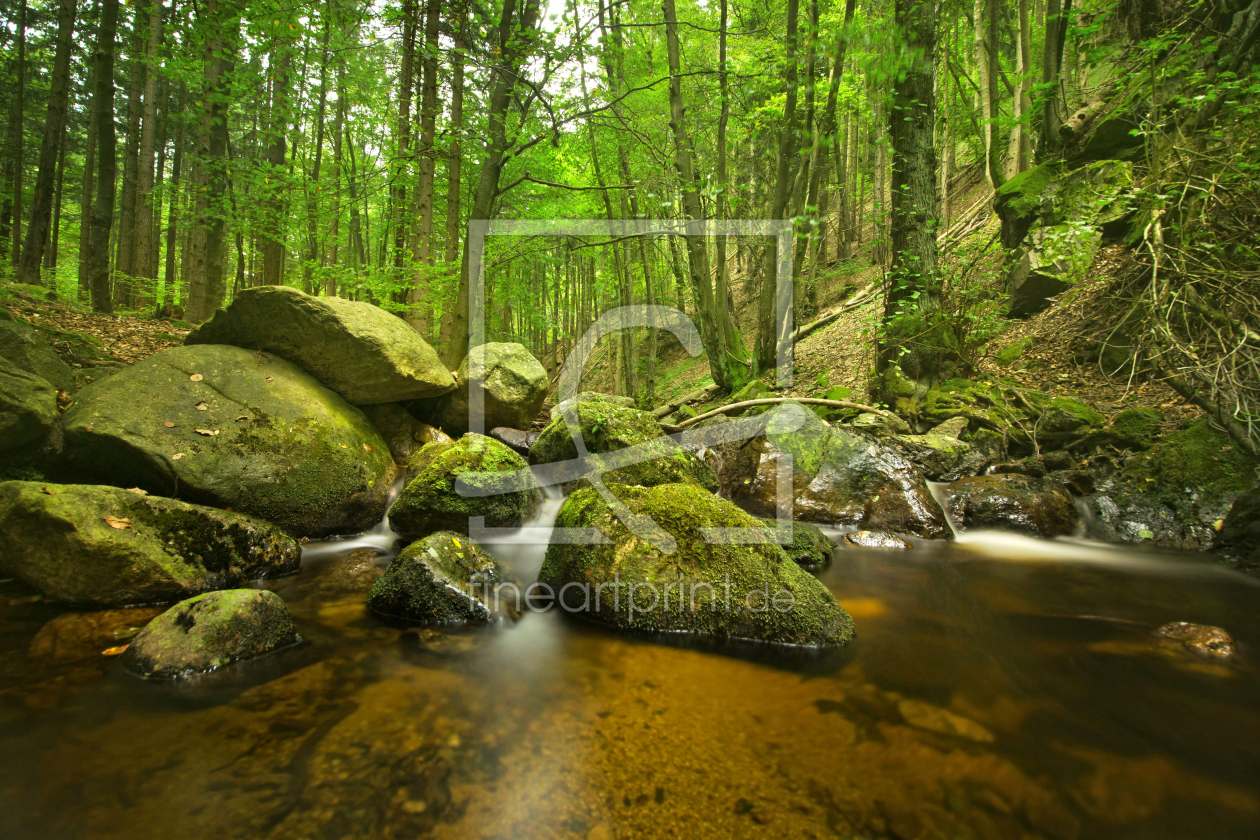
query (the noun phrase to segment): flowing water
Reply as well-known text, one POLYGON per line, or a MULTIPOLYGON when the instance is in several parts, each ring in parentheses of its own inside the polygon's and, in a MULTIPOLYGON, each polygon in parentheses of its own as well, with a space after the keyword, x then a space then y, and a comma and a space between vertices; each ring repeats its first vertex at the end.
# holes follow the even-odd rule
MULTIPOLYGON (((1072 541, 984 535, 897 552, 840 549, 821 579, 855 617, 860 641, 841 655, 813 657, 767 647, 698 645, 614 634, 555 613, 529 614, 514 625, 471 631, 389 628, 364 609, 366 590, 392 555, 394 536, 383 527, 360 538, 307 545, 301 573, 266 584, 286 600, 309 644, 181 685, 152 684, 128 676, 102 653, 159 609, 78 614, 27 601, 18 583, 0 585, 0 838, 582 838, 727 837, 998 838, 1255 838, 1260 836, 1260 680, 1254 649, 1260 637, 1260 584, 1197 558, 1072 541), (1151 632, 1174 619, 1223 626, 1240 642, 1230 665, 1200 660, 1151 632)), ((489 547, 523 581, 533 580, 545 550, 530 530, 489 547)), ((532 526, 550 526, 561 502, 553 497, 532 526)))

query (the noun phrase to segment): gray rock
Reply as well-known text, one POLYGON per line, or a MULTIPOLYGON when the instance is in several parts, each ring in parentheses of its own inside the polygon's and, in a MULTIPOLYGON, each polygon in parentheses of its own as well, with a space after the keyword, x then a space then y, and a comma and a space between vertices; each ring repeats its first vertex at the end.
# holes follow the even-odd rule
POLYGON ((0 357, 8 361, 10 365, 47 380, 56 390, 72 393, 76 390, 74 372, 52 349, 35 329, 14 321, 0 321, 0 357))
POLYGON ((471 350, 458 369, 458 387, 437 401, 434 422, 450 434, 461 434, 469 429, 469 388, 472 378, 482 379, 484 388, 484 408, 482 432, 498 426, 528 430, 540 412, 551 386, 545 368, 522 345, 515 343, 489 343, 471 350))
POLYGON ((205 591, 232 587, 253 580, 296 572, 301 557, 296 541, 265 521, 246 516, 108 486, 51 484, 12 481, 0 484, 0 567, 4 575, 17 577, 40 590, 47 600, 79 606, 107 607, 172 601, 205 591))
POLYGON ((967 430, 969 426, 969 422, 966 417, 958 416, 945 421, 930 429, 927 434, 932 435, 949 438, 960 439, 967 430))
MULTIPOLYGON (((813 572, 823 569, 831 563, 836 544, 816 526, 809 523, 793 521, 792 526, 792 539, 790 543, 781 546, 788 557, 804 569, 813 572)), ((760 519, 770 529, 778 529, 776 519, 760 519)))
POLYGON ((436 441, 450 441, 449 437, 439 430, 414 418, 402 405, 390 403, 362 407, 363 412, 380 433, 396 463, 401 466, 406 466, 413 454, 426 443, 436 441))
POLYGON ((56 390, 46 379, 16 367, 0 368, 0 451, 25 448, 43 441, 57 420, 56 390))
POLYGON ((287 607, 277 595, 265 590, 237 589, 204 594, 182 602, 156 618, 135 637, 121 657, 123 666, 133 674, 149 678, 170 680, 203 674, 243 660, 253 659, 271 652, 298 644, 302 639, 294 626, 287 607))
POLYGON ((272 353, 297 365, 354 405, 396 402, 440 395, 454 388, 454 381, 432 347, 402 319, 372 304, 333 297, 316 297, 286 286, 263 286, 239 291, 229 308, 219 310, 211 320, 185 338, 186 345, 229 345, 272 353))
POLYGON ((174 496, 267 519, 291 534, 312 536, 363 531, 381 521, 395 468, 387 446, 363 413, 290 362, 232 346, 198 345, 165 350, 84 388, 63 418, 66 452, 77 474, 105 484, 141 488, 160 496, 174 496))
POLYGON ((502 569, 475 543, 465 536, 449 531, 440 531, 411 544, 393 560, 383 576, 373 585, 368 601, 369 608, 380 615, 428 624, 481 624, 494 622, 496 614, 491 605, 495 602, 498 586, 505 581, 502 569))
POLYGON ((906 549, 911 548, 912 544, 894 535, 883 532, 867 531, 858 531, 844 534, 843 539, 849 545, 860 548, 895 549, 906 549))

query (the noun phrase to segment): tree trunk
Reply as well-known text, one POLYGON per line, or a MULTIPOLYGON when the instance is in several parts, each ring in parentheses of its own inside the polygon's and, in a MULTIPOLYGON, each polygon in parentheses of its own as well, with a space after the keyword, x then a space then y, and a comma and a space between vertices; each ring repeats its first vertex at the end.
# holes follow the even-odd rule
MULTIPOLYGON (((514 25, 515 0, 504 0, 498 31, 499 53, 491 68, 491 83, 487 106, 487 139, 483 161, 469 216, 470 222, 489 221, 498 189, 498 183, 509 142, 506 131, 506 117, 521 66, 532 50, 539 17, 539 0, 526 0, 519 23, 514 25)), ((460 280, 452 315, 449 334, 441 341, 441 358, 453 369, 467 356, 469 344, 470 316, 469 296, 471 285, 468 240, 465 238, 462 254, 460 280)))
POLYGON ((112 300, 110 286, 109 243, 113 219, 116 180, 113 67, 118 9, 118 0, 102 0, 100 21, 94 58, 92 107, 97 121, 97 151, 98 183, 90 220, 90 230, 86 265, 90 282, 93 310, 99 313, 112 313, 112 300))
POLYGON ((418 174, 415 196, 415 216, 419 225, 414 229, 412 254, 415 266, 408 298, 408 320, 426 341, 432 341, 432 305, 428 298, 431 268, 433 264, 434 194, 435 152, 434 145, 437 110, 440 0, 427 0, 425 18, 423 56, 421 63, 420 130, 417 149, 418 161, 418 174))
MULTIPOLYGON (((88 128, 84 156, 84 165, 81 190, 78 271, 79 299, 86 302, 90 297, 91 285, 87 264, 93 195, 93 180, 96 164, 96 150, 98 130, 98 113, 93 103, 89 102, 88 128)), ((88 91, 94 91, 95 87, 94 77, 95 57, 94 55, 88 82, 88 91)))
POLYGON ((393 185, 391 189, 392 209, 390 220, 394 227, 393 264, 397 275, 396 280, 401 285, 405 259, 405 250, 408 238, 407 209, 407 178, 411 156, 410 142, 411 128, 411 106, 414 71, 416 0, 403 0, 402 7, 404 22, 403 47, 399 79, 399 92, 397 134, 397 152, 391 168, 393 185))
POLYGON ((16 85, 14 95, 13 115, 11 119, 11 151, 14 163, 11 214, 12 221, 11 232, 12 240, 11 255, 14 266, 21 265, 24 161, 23 157, 25 133, 24 128, 25 57, 27 18, 28 9, 26 0, 20 0, 17 41, 16 85))
POLYGON ((307 254, 303 269, 303 288, 309 294, 316 293, 315 270, 320 267, 322 249, 319 242, 319 215, 318 192, 324 140, 324 126, 326 114, 328 48, 331 32, 331 19, 325 9, 324 30, 320 58, 319 89, 315 123, 314 159, 310 178, 305 187, 307 219, 307 254))
POLYGON ((1037 155, 1040 159, 1053 155, 1063 145, 1058 132, 1065 116, 1059 89, 1059 82, 1066 31, 1067 14, 1070 10, 1071 0, 1064 3, 1059 0, 1047 0, 1045 15, 1045 40, 1043 53, 1042 84, 1048 86, 1043 91, 1041 126, 1037 155))
POLYGON ((896 24, 903 37, 911 62, 895 80, 889 124, 892 150, 891 227, 892 264, 883 320, 884 331, 878 357, 879 390, 882 401, 895 406, 922 396, 948 364, 951 346, 949 325, 938 318, 941 291, 937 271, 937 219, 934 136, 935 110, 934 86, 936 13, 933 0, 895 0, 896 24))
POLYGON ((267 145, 268 197, 265 201, 263 231, 263 273, 262 281, 264 285, 283 285, 287 213, 285 197, 286 175, 286 133, 289 129, 291 105, 289 86, 289 71, 292 59, 292 45, 286 32, 277 32, 271 51, 271 102, 267 133, 267 145))
MULTIPOLYGON (((160 217, 160 203, 156 210, 152 202, 155 183, 154 160, 157 145, 165 139, 161 134, 158 122, 160 49, 162 41, 163 10, 161 0, 150 0, 149 35, 145 62, 147 70, 144 91, 143 125, 139 147, 136 213, 135 271, 141 290, 147 292, 157 276, 156 232, 155 217, 160 217)), ((137 309, 150 303, 148 294, 144 294, 136 301, 137 309)))
MULTIPOLYGON (((454 272, 460 249, 462 177, 462 156, 464 125, 463 104, 465 81, 465 62, 464 51, 467 43, 468 3, 462 0, 457 5, 458 22, 455 29, 454 49, 451 54, 451 84, 450 125, 451 139, 448 153, 447 172, 448 182, 447 195, 445 260, 447 272, 454 272)), ((449 301, 444 301, 440 335, 449 336, 451 329, 452 307, 449 301)))
POLYGON ((126 129, 123 159, 123 180, 120 199, 114 291, 114 304, 132 308, 136 303, 136 244, 137 200, 142 99, 145 76, 144 37, 146 28, 140 25, 141 17, 148 4, 137 5, 133 14, 133 32, 129 58, 130 72, 126 129))
POLYGON ((31 210, 31 218, 20 263, 19 282, 36 285, 41 283, 41 265, 49 238, 57 171, 57 161, 66 123, 72 41, 76 7, 75 0, 60 0, 58 7, 58 19, 56 51, 39 161, 39 166, 31 210))
MULTIPOLYGON (((981 128, 984 153, 984 169, 986 182, 991 191, 1001 184, 995 139, 996 133, 993 87, 995 80, 991 74, 991 54, 996 55, 995 47, 986 39, 986 0, 975 0, 973 10, 975 62, 978 79, 981 128)), ((991 9, 998 0, 987 0, 991 9)))
MULTIPOLYGON (((63 124, 59 146, 57 169, 57 180, 53 208, 52 230, 50 237, 50 245, 45 260, 45 267, 51 271, 56 271, 59 248, 59 239, 63 201, 63 192, 65 172, 65 163, 67 140, 67 126, 63 124)), ((57 287, 54 278, 53 287, 57 287)))
MULTIPOLYGON (((164 280, 164 306, 171 307, 175 304, 174 289, 176 282, 176 259, 181 175, 183 162, 186 127, 181 118, 176 128, 174 142, 174 153, 168 191, 169 197, 164 280)), ((185 97, 182 83, 176 102, 176 113, 182 113, 185 97)))
POLYGON ((1007 177, 1013 177, 1031 166, 1031 125, 1030 121, 1032 108, 1031 97, 1031 36, 1029 14, 1029 0, 1017 0, 1018 29, 1016 61, 1016 81, 1017 85, 1012 107, 1014 123, 1011 141, 1007 177))
MULTIPOLYGON (((797 137, 797 97, 798 93, 797 48, 799 0, 787 0, 786 64, 784 89, 785 99, 783 123, 780 132, 774 196, 769 219, 776 221, 783 220, 790 201, 797 137)), ((759 298, 756 344, 754 354, 754 372, 759 374, 774 369, 778 342, 776 319, 777 264, 780 256, 772 243, 767 249, 759 298)))

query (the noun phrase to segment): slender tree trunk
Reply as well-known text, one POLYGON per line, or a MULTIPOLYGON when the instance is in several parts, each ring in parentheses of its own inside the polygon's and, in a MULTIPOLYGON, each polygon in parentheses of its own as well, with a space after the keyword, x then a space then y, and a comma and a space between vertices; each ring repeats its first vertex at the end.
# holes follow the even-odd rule
POLYGON ((415 266, 408 298, 408 320, 426 341, 433 340, 432 304, 429 300, 429 287, 433 257, 435 149, 434 145, 437 113, 439 30, 441 3, 437 0, 427 0, 425 16, 423 54, 421 63, 420 126, 417 149, 418 161, 418 175, 415 194, 415 216, 419 225, 414 229, 412 254, 415 266))
MULTIPOLYGON (((448 184, 447 192, 445 256, 446 270, 453 273, 460 253, 462 156, 464 125, 463 104, 465 80, 465 62, 464 51, 466 47, 468 19, 468 3, 464 0, 457 4, 454 48, 451 54, 451 77, 450 129, 451 139, 448 154, 447 170, 448 184)), ((449 336, 451 329, 452 307, 450 301, 444 301, 440 335, 449 336)))
POLYGON ((53 209, 52 229, 50 237, 50 246, 45 259, 45 267, 51 271, 56 271, 59 248, 59 238, 61 222, 65 171, 65 163, 67 140, 67 126, 63 123, 59 147, 57 169, 57 179, 53 209))
POLYGON ((118 10, 118 0, 102 0, 100 21, 94 58, 92 107, 97 121, 97 151, 98 183, 91 213, 89 243, 86 263, 90 281, 93 310, 99 313, 112 313, 112 299, 110 287, 109 246, 113 218, 116 172, 116 143, 114 123, 114 97, 113 68, 118 10))
POLYGON ((36 285, 41 282, 41 268, 46 244, 49 240, 57 171, 57 160, 66 122, 72 40, 76 8, 75 0, 60 0, 58 11, 57 41, 53 72, 39 160, 39 165, 32 204, 30 224, 26 236, 26 243, 20 259, 19 282, 36 285))
POLYGON ((144 11, 151 5, 151 1, 137 5, 133 14, 133 32, 129 58, 130 72, 126 129, 123 159, 123 179, 120 198, 114 292, 114 304, 132 308, 136 305, 137 205, 140 135, 145 72, 145 27, 140 24, 144 11))
POLYGON ((360 220, 358 203, 355 147, 348 122, 345 129, 350 165, 347 187, 349 204, 349 233, 352 267, 357 284, 362 269, 369 267, 360 220))
POLYGON ((1065 117, 1059 86, 1067 18, 1071 5, 1071 0, 1064 3, 1059 0, 1047 0, 1045 15, 1045 40, 1043 53, 1042 84, 1047 87, 1043 90, 1041 124, 1038 151, 1038 159, 1052 155, 1060 149, 1062 144, 1058 133, 1065 117))
POLYGON ((407 178, 410 171, 411 151, 411 105, 414 81, 416 26, 416 0, 403 0, 402 7, 404 21, 403 50, 400 67, 396 159, 391 167, 393 180, 391 223, 394 228, 393 261, 397 282, 401 285, 406 256, 405 252, 409 231, 407 215, 407 178))
POLYGON ((272 94, 267 133, 267 167, 269 183, 268 196, 265 202, 263 232, 263 285, 283 285, 285 246, 288 217, 285 195, 286 178, 286 136, 291 120, 291 92, 289 88, 289 72, 292 60, 292 45, 286 32, 278 32, 272 45, 271 58, 271 72, 272 94))
POLYGON ((144 87, 143 126, 140 137, 138 160, 134 267, 140 292, 136 302, 137 309, 152 302, 149 290, 157 276, 156 244, 158 231, 154 220, 160 217, 160 205, 155 209, 153 201, 156 179, 154 167, 154 159, 158 142, 164 142, 158 122, 158 110, 160 99, 160 52, 163 36, 163 9, 161 0, 149 0, 149 34, 144 65, 146 69, 144 87))
POLYGON ((11 256, 15 267, 21 266, 24 162, 23 158, 25 135, 24 127, 25 107, 24 97, 25 87, 25 59, 27 16, 28 10, 26 0, 20 0, 17 39, 16 84, 14 95, 13 115, 11 119, 11 147, 14 164, 12 197, 11 256))
MULTIPOLYGON (((81 190, 80 213, 80 227, 78 265, 79 298, 82 302, 90 299, 91 285, 88 267, 89 238, 91 227, 91 219, 98 130, 98 112, 93 103, 89 102, 88 128, 84 156, 84 166, 81 190)), ((89 74, 88 90, 95 91, 94 75, 89 74)), ((93 56, 92 73, 95 68, 95 56, 93 56)))
MULTIPOLYGON (((166 247, 164 281, 164 306, 170 308, 175 302, 174 289, 176 285, 176 258, 179 217, 180 187, 183 162, 186 126, 182 118, 176 127, 174 142, 174 152, 171 177, 169 182, 168 215, 166 234, 166 247)), ((184 89, 182 83, 176 101, 176 113, 182 113, 185 97, 184 89)))
POLYGON ((310 178, 306 185, 307 237, 307 254, 303 269, 303 288, 309 295, 317 292, 314 276, 315 271, 320 265, 322 251, 319 240, 319 209, 318 196, 324 140, 324 127, 327 105, 327 67, 329 59, 328 47, 331 34, 331 20, 326 10, 320 58, 319 93, 316 107, 314 157, 310 178))

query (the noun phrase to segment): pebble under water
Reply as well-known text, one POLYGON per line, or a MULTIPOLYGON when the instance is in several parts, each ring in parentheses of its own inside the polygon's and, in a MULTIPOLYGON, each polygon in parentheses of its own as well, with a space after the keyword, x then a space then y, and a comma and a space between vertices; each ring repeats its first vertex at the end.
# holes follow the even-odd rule
MULTIPOLYGON (((551 611, 487 630, 388 627, 366 611, 366 591, 388 562, 392 537, 383 527, 362 538, 307 545, 300 574, 266 583, 288 603, 307 645, 182 684, 147 683, 122 673, 115 658, 100 655, 161 609, 76 613, 29 601, 18 583, 0 584, 0 832, 3 838, 565 838, 746 837, 1135 839, 1260 837, 1260 677, 1254 653, 1260 634, 1260 583, 1195 557, 1086 543, 971 534, 956 544, 922 544, 903 552, 840 548, 821 578, 856 620, 859 642, 841 655, 814 656, 754 645, 718 646, 614 634, 551 611), (1230 663, 1201 659, 1153 632, 1171 620, 1221 625, 1237 639, 1239 652, 1230 663)), ((486 546, 525 583, 534 579, 545 548, 538 539, 514 538, 486 546)), ((533 526, 549 526, 561 502, 552 498, 533 526)))

